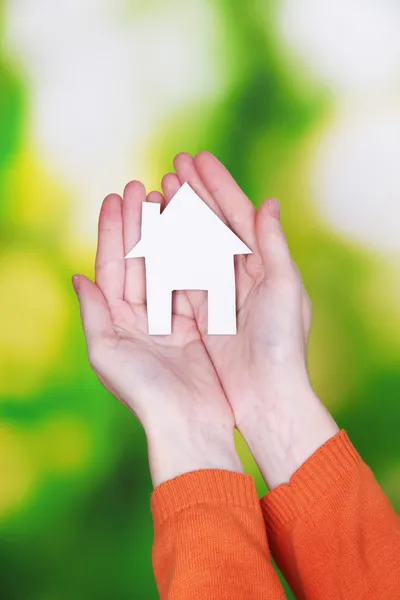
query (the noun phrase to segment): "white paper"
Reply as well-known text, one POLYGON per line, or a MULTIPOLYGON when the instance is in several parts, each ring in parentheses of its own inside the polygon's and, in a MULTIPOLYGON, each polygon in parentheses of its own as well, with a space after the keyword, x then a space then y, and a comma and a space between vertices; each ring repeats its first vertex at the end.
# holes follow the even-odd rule
POLYGON ((200 198, 186 182, 174 196, 161 214, 159 203, 143 202, 141 239, 124 258, 129 259, 144 257, 146 264, 146 287, 149 335, 171 334, 172 292, 176 290, 204 290, 208 292, 208 334, 236 334, 236 303, 234 255, 253 253, 250 249, 238 238, 200 198))

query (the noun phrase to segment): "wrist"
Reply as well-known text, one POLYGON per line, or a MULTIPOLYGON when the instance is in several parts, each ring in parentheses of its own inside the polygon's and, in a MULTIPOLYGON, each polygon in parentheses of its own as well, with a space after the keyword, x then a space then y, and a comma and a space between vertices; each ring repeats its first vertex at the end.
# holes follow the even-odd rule
POLYGON ((206 469, 216 469, 234 472, 243 473, 243 469, 234 444, 233 430, 228 432, 222 427, 202 424, 198 427, 186 428, 181 430, 171 429, 164 429, 160 431, 146 432, 147 436, 150 472, 154 488, 169 480, 189 472, 206 469))
POLYGON ((237 426, 247 443, 269 488, 272 489, 283 483, 287 483, 296 470, 321 446, 339 431, 338 427, 329 412, 314 392, 307 377, 286 373, 285 377, 275 377, 271 374, 268 380, 268 386, 263 393, 255 394, 251 402, 251 409, 237 426))

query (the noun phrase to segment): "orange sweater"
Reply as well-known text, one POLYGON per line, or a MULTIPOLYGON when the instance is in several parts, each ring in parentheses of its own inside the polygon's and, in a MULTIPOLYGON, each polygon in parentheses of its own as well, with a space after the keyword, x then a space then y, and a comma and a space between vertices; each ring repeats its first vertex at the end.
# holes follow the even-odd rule
POLYGON ((249 476, 220 470, 205 470, 188 473, 163 484, 154 490, 151 501, 155 531, 153 551, 153 566, 161 600, 280 600, 286 597, 270 561, 268 542, 276 561, 298 600, 400 600, 400 522, 373 476, 352 445, 345 432, 341 431, 310 457, 292 477, 289 484, 283 484, 268 494, 259 503, 253 481, 249 476))

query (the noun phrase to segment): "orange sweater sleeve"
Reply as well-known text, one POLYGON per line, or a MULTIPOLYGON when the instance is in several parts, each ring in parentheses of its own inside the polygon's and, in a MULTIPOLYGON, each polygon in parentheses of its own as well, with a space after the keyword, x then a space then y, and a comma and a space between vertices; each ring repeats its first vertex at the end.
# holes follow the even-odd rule
POLYGON ((393 600, 400 597, 400 522, 370 470, 360 457, 344 431, 340 431, 305 462, 293 476, 288 484, 283 484, 265 496, 261 503, 272 553, 278 565, 298 599, 317 600, 393 600))
POLYGON ((160 485, 152 494, 151 505, 154 523, 153 566, 157 585, 161 600, 284 600, 285 595, 270 561, 266 534, 261 510, 254 483, 250 476, 222 470, 199 470, 182 475, 160 485))

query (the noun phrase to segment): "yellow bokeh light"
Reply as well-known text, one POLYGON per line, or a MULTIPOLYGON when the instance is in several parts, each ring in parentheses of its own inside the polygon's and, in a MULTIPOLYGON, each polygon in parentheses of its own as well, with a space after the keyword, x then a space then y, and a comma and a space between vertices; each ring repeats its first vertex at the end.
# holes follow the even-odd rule
POLYGON ((379 344, 379 351, 381 358, 388 362, 392 362, 397 366, 400 347, 400 270, 398 260, 385 260, 380 257, 376 257, 373 264, 374 268, 369 278, 365 282, 363 286, 359 286, 355 292, 357 301, 369 324, 369 332, 375 344, 379 344))
POLYGON ((79 471, 87 466, 90 456, 91 444, 90 431, 83 423, 72 417, 62 416, 45 421, 33 429, 18 429, 9 425, 0 424, 0 521, 8 517, 11 513, 19 510, 30 501, 45 479, 54 475, 69 474, 79 471))
POLYGON ((87 464, 90 456, 91 444, 90 431, 83 422, 68 416, 62 416, 52 419, 45 423, 39 430, 35 431, 32 437, 32 444, 43 468, 52 472, 71 472, 79 470, 87 464))
POLYGON ((60 360, 59 355, 68 322, 68 306, 66 297, 56 276, 46 264, 45 258, 23 251, 14 251, 3 255, 0 265, 0 312, 2 319, 0 342, 0 397, 18 396, 27 398, 38 389, 51 368, 60 360))
POLYGON ((14 165, 9 170, 5 180, 5 187, 8 197, 13 199, 8 208, 10 221, 18 223, 18 228, 23 231, 48 232, 53 235, 56 226, 58 230, 58 236, 64 235, 65 221, 69 208, 69 198, 66 190, 61 187, 56 178, 51 176, 42 165, 37 162, 34 151, 21 150, 17 156, 14 165))
POLYGON ((0 426, 0 521, 13 509, 19 508, 30 496, 35 487, 36 475, 32 456, 23 440, 23 436, 21 432, 15 429, 8 427, 0 426))
POLYGON ((337 409, 344 400, 350 393, 356 381, 348 375, 353 369, 352 365, 355 359, 347 342, 346 331, 339 321, 328 312, 317 308, 314 312, 309 348, 309 369, 313 386, 317 393, 329 409, 337 409))

